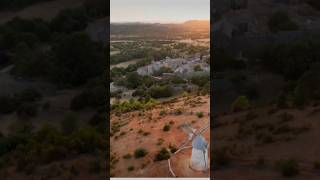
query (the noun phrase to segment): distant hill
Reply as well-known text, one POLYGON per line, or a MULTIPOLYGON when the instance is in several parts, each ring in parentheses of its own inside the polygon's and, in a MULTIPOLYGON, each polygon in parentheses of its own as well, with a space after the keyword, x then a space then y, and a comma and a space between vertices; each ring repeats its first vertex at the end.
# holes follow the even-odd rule
POLYGON ((75 8, 80 6, 85 1, 83 0, 51 0, 49 1, 43 2, 39 2, 35 4, 26 7, 20 10, 16 11, 0 11, 0 24, 2 24, 10 20, 14 17, 18 16, 26 19, 37 18, 50 19, 57 15, 61 10, 71 8, 75 8))
POLYGON ((205 32, 209 32, 210 28, 210 22, 208 21, 204 21, 193 20, 183 23, 179 24, 175 24, 171 23, 172 24, 150 23, 143 23, 139 22, 133 23, 111 23, 110 27, 110 31, 111 35, 119 35, 146 36, 155 36, 153 35, 159 36, 163 35, 167 36, 180 34, 185 33, 191 33, 197 31, 205 32))

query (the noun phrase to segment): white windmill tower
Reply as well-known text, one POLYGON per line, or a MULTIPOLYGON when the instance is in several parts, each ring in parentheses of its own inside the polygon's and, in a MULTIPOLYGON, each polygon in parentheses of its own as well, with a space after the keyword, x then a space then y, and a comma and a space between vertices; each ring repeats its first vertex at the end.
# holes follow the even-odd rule
POLYGON ((182 148, 187 145, 191 140, 192 142, 192 154, 190 160, 190 168, 197 171, 206 171, 209 169, 208 150, 209 145, 205 139, 202 135, 205 131, 209 129, 210 125, 208 125, 198 131, 186 124, 181 126, 182 130, 187 133, 189 137, 187 141, 183 144, 181 148, 182 148))

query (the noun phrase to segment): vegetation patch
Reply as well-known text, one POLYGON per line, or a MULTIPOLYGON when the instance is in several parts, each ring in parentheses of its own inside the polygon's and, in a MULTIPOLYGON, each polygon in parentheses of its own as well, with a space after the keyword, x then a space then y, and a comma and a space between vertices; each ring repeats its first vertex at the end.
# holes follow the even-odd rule
POLYGON ((139 148, 135 150, 134 155, 136 159, 142 158, 143 157, 147 155, 148 153, 148 151, 147 150, 142 148, 139 148))
POLYGON ((297 161, 293 159, 288 159, 290 160, 281 160, 276 163, 276 167, 281 173, 284 177, 291 177, 296 176, 298 175, 300 171, 298 162, 297 161))
POLYGON ((171 126, 167 124, 163 127, 163 131, 166 131, 164 132, 170 131, 171 127, 171 126))
POLYGON ((160 161, 170 159, 171 156, 169 151, 165 148, 162 148, 158 153, 155 158, 155 161, 160 161))

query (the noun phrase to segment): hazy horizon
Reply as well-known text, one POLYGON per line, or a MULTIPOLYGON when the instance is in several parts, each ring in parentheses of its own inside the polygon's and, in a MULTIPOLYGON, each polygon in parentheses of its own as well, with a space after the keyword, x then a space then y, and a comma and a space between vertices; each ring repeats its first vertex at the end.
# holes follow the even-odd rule
POLYGON ((118 22, 114 21, 115 22, 110 21, 111 25, 113 23, 120 23, 118 24, 125 23, 134 23, 149 24, 182 24, 189 21, 211 21, 208 19, 189 19, 191 20, 179 21, 116 21, 118 22))
POLYGON ((110 23, 135 23, 139 22, 144 23, 182 23, 191 20, 210 20, 210 0, 110 0, 110 23))

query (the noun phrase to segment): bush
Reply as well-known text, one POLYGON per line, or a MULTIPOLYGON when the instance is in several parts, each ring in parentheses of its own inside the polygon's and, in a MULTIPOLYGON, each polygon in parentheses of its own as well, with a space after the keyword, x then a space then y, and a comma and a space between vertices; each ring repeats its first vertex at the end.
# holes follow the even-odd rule
POLYGON ((61 145, 54 144, 56 145, 50 145, 43 147, 42 148, 40 156, 41 161, 44 163, 50 163, 54 161, 63 159, 68 157, 69 154, 67 153, 69 152, 67 148, 61 145))
POLYGON ((283 176, 287 177, 291 177, 295 176, 299 174, 299 165, 297 161, 292 159, 288 159, 290 160, 281 161, 277 162, 277 168, 281 173, 283 176))
POLYGON ((123 159, 131 159, 132 157, 132 155, 131 154, 127 154, 123 156, 123 159))
POLYGON ((149 89, 149 93, 152 98, 158 98, 171 97, 173 94, 173 90, 171 86, 167 85, 162 86, 154 85, 156 86, 153 86, 149 89))
POLYGON ((161 67, 159 70, 154 72, 153 75, 156 76, 160 76, 164 73, 173 73, 173 70, 169 67, 161 67))
POLYGON ((11 113, 15 111, 17 107, 17 103, 15 98, 13 98, 6 96, 1 96, 0 99, 0 113, 4 114, 8 114, 11 113))
POLYGON ((103 106, 105 102, 105 89, 102 87, 96 87, 94 88, 85 90, 71 100, 70 107, 73 111, 78 111, 83 109, 87 107, 91 107, 95 108, 101 106, 103 106))
POLYGON ((156 100, 152 99, 142 101, 132 100, 118 104, 114 104, 111 108, 113 110, 117 113, 123 113, 138 110, 147 109, 152 107, 158 104, 158 102, 156 100))
POLYGON ((307 0, 307 3, 311 6, 317 10, 320 10, 320 2, 317 0, 307 0))
POLYGON ((281 114, 280 113, 279 117, 281 121, 282 122, 286 122, 291 121, 295 118, 294 117, 292 114, 285 112, 281 114))
POLYGON ((216 149, 213 154, 213 161, 214 165, 216 168, 220 168, 226 166, 230 164, 230 158, 229 156, 226 148, 221 148, 223 149, 216 149))
POLYGON ((319 170, 320 168, 320 162, 319 161, 315 161, 314 164, 314 169, 319 170))
POLYGON ((99 174, 103 169, 102 165, 101 167, 101 162, 98 160, 93 160, 95 161, 91 161, 89 165, 89 172, 93 174, 99 174))
POLYGON ((198 118, 202 118, 204 116, 203 113, 204 112, 197 112, 196 115, 198 118))
POLYGON ((194 68, 194 71, 202 71, 202 69, 200 65, 195 65, 197 66, 194 66, 193 70, 194 68))
POLYGON ((67 114, 65 118, 61 122, 61 128, 62 132, 66 134, 70 134, 76 130, 78 129, 78 118, 75 114, 71 113, 69 114, 67 114))
POLYGON ((129 171, 133 171, 135 169, 134 166, 130 166, 126 169, 129 171))
POLYGON ((178 149, 175 145, 170 144, 169 147, 171 153, 175 153, 178 149))
POLYGON ((233 112, 236 112, 246 110, 250 108, 250 104, 249 101, 246 96, 240 96, 232 103, 231 107, 233 112))
POLYGON ((163 127, 163 131, 166 131, 164 132, 170 131, 171 127, 171 126, 167 124, 163 127))
POLYGON ((207 83, 210 83, 210 79, 209 75, 198 75, 191 77, 191 80, 190 78, 191 83, 196 85, 200 87, 204 87, 207 83))
POLYGON ((292 31, 297 30, 299 29, 298 25, 293 22, 289 17, 287 13, 283 12, 275 12, 271 17, 268 22, 269 29, 273 32, 284 31, 292 31))
POLYGON ((312 68, 308 71, 304 73, 302 77, 299 79, 297 87, 296 87, 294 92, 295 104, 299 106, 301 105, 305 105, 307 103, 320 98, 320 86, 318 82, 319 82, 320 78, 320 74, 319 72, 320 68, 320 64, 314 64, 312 68))
POLYGON ((98 150, 105 148, 103 147, 105 143, 103 140, 103 139, 99 133, 94 129, 90 128, 84 128, 73 132, 69 138, 69 148, 73 150, 78 153, 92 153, 98 150))
POLYGON ((155 158, 155 161, 160 161, 170 159, 171 156, 169 151, 165 148, 162 148, 161 151, 159 151, 155 158))
POLYGON ((139 148, 135 150, 134 155, 136 159, 141 158, 147 155, 148 153, 148 151, 147 150, 142 148, 139 148))
POLYGON ((69 33, 82 30, 86 28, 89 21, 89 19, 84 10, 79 8, 75 9, 68 9, 60 11, 58 15, 52 19, 50 24, 51 28, 52 29, 57 32, 65 33, 69 33))
POLYGON ((105 55, 100 46, 96 43, 91 40, 87 34, 83 33, 74 33, 70 35, 63 35, 60 37, 56 38, 55 42, 52 46, 52 53, 55 55, 52 59, 51 63, 53 67, 49 74, 50 79, 62 86, 78 86, 86 83, 90 79, 94 78, 104 73, 105 59, 105 55))
POLYGON ((17 110, 17 114, 19 117, 23 119, 26 118, 36 117, 38 113, 38 108, 36 104, 23 104, 19 106, 17 110))
POLYGON ((33 88, 29 88, 24 90, 18 94, 16 94, 17 99, 21 102, 32 102, 40 100, 42 96, 40 92, 37 90, 33 88))

